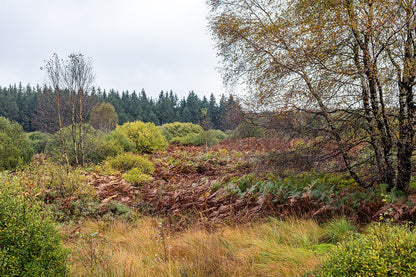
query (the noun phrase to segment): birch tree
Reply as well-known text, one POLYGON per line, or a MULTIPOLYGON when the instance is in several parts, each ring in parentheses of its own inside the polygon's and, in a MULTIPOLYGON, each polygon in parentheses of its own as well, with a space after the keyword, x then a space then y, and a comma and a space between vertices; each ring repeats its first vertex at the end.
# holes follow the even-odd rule
POLYGON ((61 106, 60 91, 62 84, 61 71, 62 73, 61 62, 56 52, 50 60, 46 61, 44 69, 46 71, 47 77, 51 84, 55 94, 57 112, 58 118, 59 130, 61 141, 61 143, 63 150, 65 162, 69 165, 68 155, 64 138, 62 130, 63 128, 61 116, 61 106))
POLYGON ((245 85, 253 103, 268 110, 287 111, 301 110, 323 118, 320 128, 335 143, 349 173, 360 186, 368 187, 376 183, 386 183, 389 189, 394 188, 406 192, 409 184, 412 166, 411 158, 414 147, 414 123, 415 109, 413 91, 415 79, 415 1, 405 0, 386 1, 382 0, 234 0, 210 0, 210 28, 217 43, 218 54, 222 59, 224 81, 229 84, 240 82, 245 85), (357 157, 354 153, 356 146, 370 148, 372 156, 368 157, 363 155, 357 157))
POLYGON ((54 54, 52 59, 46 62, 45 67, 48 79, 54 88, 56 99, 58 113, 59 129, 66 162, 69 163, 66 146, 62 132, 62 123, 61 112, 60 91, 64 90, 68 91, 70 95, 72 142, 76 165, 84 165, 85 159, 85 153, 83 137, 84 108, 88 94, 91 92, 92 87, 95 77, 93 70, 91 61, 81 54, 70 54, 67 60, 59 59, 57 54, 54 54), (76 132, 76 128, 78 128, 78 132, 76 132))

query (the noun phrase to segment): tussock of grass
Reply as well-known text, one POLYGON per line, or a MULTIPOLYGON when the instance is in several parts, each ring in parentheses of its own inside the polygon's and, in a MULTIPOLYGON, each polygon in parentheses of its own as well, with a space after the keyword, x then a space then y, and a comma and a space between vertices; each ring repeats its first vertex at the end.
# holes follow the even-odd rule
POLYGON ((324 227, 324 231, 321 238, 323 241, 334 244, 341 242, 357 234, 357 228, 350 222, 347 219, 343 218, 335 218, 328 222, 324 227))
POLYGON ((314 221, 297 220, 281 221, 272 219, 265 223, 258 223, 247 226, 224 227, 213 232, 197 229, 191 229, 185 232, 172 234, 158 224, 154 218, 141 217, 133 224, 120 221, 105 223, 98 221, 88 221, 80 231, 80 237, 69 241, 68 245, 73 251, 71 261, 71 276, 152 276, 192 276, 298 276, 319 264, 321 257, 312 250, 311 246, 318 243, 319 233, 323 231, 314 221), (95 234, 96 244, 82 242, 86 234, 95 234), (92 252, 97 253, 96 264, 91 264, 91 260, 92 252))

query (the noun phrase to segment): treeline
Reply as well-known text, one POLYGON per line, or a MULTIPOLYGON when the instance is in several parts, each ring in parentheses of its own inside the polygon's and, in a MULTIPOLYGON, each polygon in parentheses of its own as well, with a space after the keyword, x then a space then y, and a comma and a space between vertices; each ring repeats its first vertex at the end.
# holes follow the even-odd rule
MULTIPOLYGON (((181 99, 171 91, 167 92, 161 91, 156 99, 147 96, 144 89, 140 93, 124 91, 120 93, 115 90, 108 91, 93 88, 91 93, 85 95, 83 115, 84 121, 88 121, 94 106, 101 102, 113 104, 118 117, 118 123, 121 125, 126 122, 138 120, 145 122, 152 122, 158 125, 174 122, 190 122, 196 124, 200 124, 207 119, 211 128, 224 130, 236 128, 236 122, 228 119, 239 112, 239 105, 232 95, 226 97, 222 95, 218 102, 212 93, 208 99, 204 95, 201 100, 194 91, 189 92, 188 96, 181 99)), ((34 87, 29 85, 24 86, 20 83, 7 87, 0 87, 0 115, 19 123, 26 132, 40 131, 54 133, 59 129, 56 105, 56 96, 52 89, 46 86, 42 87, 38 85, 34 87)), ((60 92, 61 114, 64 126, 70 125, 72 109, 69 91, 60 92)))

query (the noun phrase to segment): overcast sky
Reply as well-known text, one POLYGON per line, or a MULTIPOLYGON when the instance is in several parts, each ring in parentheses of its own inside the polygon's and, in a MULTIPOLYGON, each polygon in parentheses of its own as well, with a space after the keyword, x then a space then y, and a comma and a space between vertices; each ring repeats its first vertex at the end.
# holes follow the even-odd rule
POLYGON ((143 87, 149 96, 156 97, 161 90, 172 90, 181 97, 186 95, 192 89, 200 96, 212 93, 218 96, 224 92, 220 75, 216 69, 218 65, 212 40, 207 28, 206 18, 208 10, 204 0, 22 0, 0 0, 0 86, 21 82, 25 85, 45 84, 45 74, 40 69, 46 59, 50 59, 53 53, 57 53, 60 57, 65 58, 71 53, 81 53, 91 58, 96 76, 95 85, 107 90, 111 88, 119 90, 140 91, 143 87))

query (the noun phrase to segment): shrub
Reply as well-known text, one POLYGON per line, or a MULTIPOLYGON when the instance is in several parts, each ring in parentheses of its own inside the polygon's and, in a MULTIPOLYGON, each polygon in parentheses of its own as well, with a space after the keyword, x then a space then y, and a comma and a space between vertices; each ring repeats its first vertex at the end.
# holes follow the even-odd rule
POLYGON ((134 122, 128 122, 122 125, 117 127, 116 131, 117 130, 126 135, 129 139, 135 143, 136 147, 135 152, 140 153, 153 153, 159 150, 164 150, 167 148, 168 144, 161 132, 152 122, 144 123, 140 121, 136 121, 134 122))
POLYGON ((215 130, 213 129, 206 131, 199 125, 191 123, 185 123, 175 122, 173 123, 168 123, 161 126, 162 133, 168 141, 175 144, 188 145, 200 146, 201 145, 213 146, 217 144, 221 140, 225 139, 228 136, 220 130, 215 130))
POLYGON ((133 215, 133 211, 129 212, 128 214, 116 211, 111 207, 116 206, 123 206, 123 204, 118 205, 114 203, 110 204, 111 202, 104 204, 98 199, 96 189, 88 182, 87 178, 80 169, 69 167, 65 165, 57 164, 45 159, 39 161, 34 161, 20 171, 13 174, 14 184, 16 188, 51 210, 55 221, 62 222, 74 221, 76 222, 83 218, 93 218, 114 219, 119 217, 125 219, 129 218, 133 215))
POLYGON ((183 137, 174 137, 171 141, 171 143, 185 145, 190 145, 197 146, 206 145, 210 147, 211 147, 219 143, 220 140, 225 136, 226 136, 222 131, 218 130, 210 129, 211 130, 200 132, 202 133, 192 133, 187 135, 183 137), (218 133, 218 138, 217 136, 218 133))
POLYGON ((16 182, 20 187, 21 190, 28 191, 38 199, 48 203, 54 203, 56 199, 64 199, 72 197, 78 199, 80 198, 93 199, 96 192, 93 186, 89 184, 86 178, 79 169, 74 169, 65 165, 57 164, 46 159, 39 161, 35 161, 26 166, 20 171, 15 174, 16 182))
POLYGON ((133 168, 124 174, 123 178, 128 182, 133 184, 138 185, 145 183, 151 182, 153 179, 152 177, 147 174, 141 173, 143 172, 139 169, 137 168, 133 168))
POLYGON ((190 145, 199 146, 205 144, 205 140, 203 134, 204 133, 192 133, 182 137, 174 137, 171 141, 171 143, 185 145, 190 145))
POLYGON ((125 204, 121 202, 117 201, 113 200, 115 201, 110 201, 107 203, 103 205, 101 203, 103 210, 107 212, 103 215, 103 219, 113 221, 116 219, 126 221, 131 221, 135 218, 136 214, 133 208, 132 208, 125 204))
POLYGON ((99 147, 101 152, 102 152, 104 157, 111 157, 115 156, 124 152, 131 152, 135 151, 136 147, 135 143, 131 140, 124 134, 118 130, 113 130, 111 133, 105 136, 99 147))
POLYGON ((364 234, 355 239, 343 242, 332 250, 327 258, 323 263, 320 269, 318 276, 416 276, 416 235, 415 231, 410 231, 407 226, 396 226, 389 224, 376 224, 369 227, 364 234))
POLYGON ((192 134, 200 134, 204 131, 202 127, 199 125, 191 123, 187 123, 175 122, 173 123, 168 123, 161 126, 162 133, 168 142, 172 141, 172 139, 177 138, 182 138, 188 136, 192 134))
POLYGON ((236 129, 232 132, 231 137, 234 138, 240 138, 259 137, 264 137, 265 135, 265 128, 248 122, 244 122, 240 124, 239 124, 236 129))
POLYGON ((153 163, 146 158, 133 153, 127 152, 129 153, 124 153, 112 158, 106 160, 106 161, 101 167, 101 173, 109 172, 113 169, 124 171, 127 171, 122 177, 128 182, 137 185, 152 181, 154 179, 149 175, 153 174, 153 163))
POLYGON ((229 136, 227 134, 220 130, 215 130, 215 134, 214 137, 220 141, 225 139, 229 136))
POLYGON ((3 117, 0 117, 0 171, 14 168, 30 161, 33 154, 33 150, 23 131, 23 128, 17 123, 11 122, 7 119, 3 117))
POLYGON ((2 186, 0 196, 0 276, 65 276, 67 272, 66 261, 67 253, 58 232, 55 228, 49 215, 41 212, 41 207, 34 202, 28 200, 11 185, 2 182, 2 186))
POLYGON ((29 133, 28 132, 28 136, 27 136, 33 149, 36 154, 44 153, 45 151, 46 146, 51 140, 52 139, 50 134, 44 133, 37 131, 29 133))
POLYGON ((137 168, 142 173, 148 174, 152 174, 153 172, 153 163, 146 158, 132 153, 124 153, 122 154, 116 156, 116 157, 108 159, 106 162, 113 168, 118 170, 127 171, 132 169, 133 168, 137 168))
MULTIPOLYGON (((103 149, 103 134, 100 130, 95 130, 92 126, 88 124, 83 124, 83 132, 84 152, 85 162, 90 163, 97 163, 105 159, 107 154, 105 149, 103 149)), ((75 152, 73 141, 72 132, 72 126, 68 126, 63 129, 63 135, 66 147, 68 157, 70 164, 74 165, 76 162, 76 156, 80 161, 81 157, 81 151, 80 146, 77 139, 77 152, 75 152)), ((64 151, 62 146, 60 133, 58 130, 53 136, 51 142, 47 144, 45 151, 46 153, 51 155, 55 161, 65 162, 63 158, 64 156, 64 151)), ((79 130, 78 125, 75 129, 75 137, 78 138, 79 130)))

